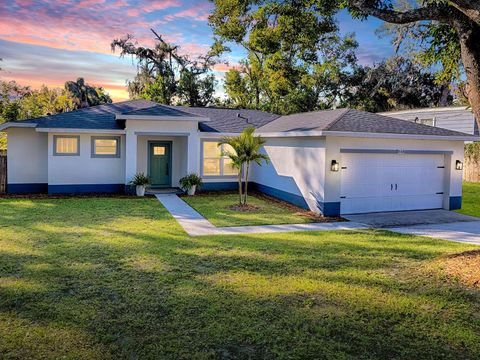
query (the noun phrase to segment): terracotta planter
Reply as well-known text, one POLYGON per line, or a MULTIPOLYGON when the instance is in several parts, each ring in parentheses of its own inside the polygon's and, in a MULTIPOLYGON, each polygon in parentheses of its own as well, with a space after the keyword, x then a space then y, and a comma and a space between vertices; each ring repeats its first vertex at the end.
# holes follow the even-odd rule
POLYGON ((195 193, 196 189, 196 185, 193 185, 193 186, 189 188, 187 192, 189 196, 193 196, 195 193))
POLYGON ((145 186, 139 185, 137 185, 136 188, 136 195, 140 197, 143 197, 145 194, 145 186))

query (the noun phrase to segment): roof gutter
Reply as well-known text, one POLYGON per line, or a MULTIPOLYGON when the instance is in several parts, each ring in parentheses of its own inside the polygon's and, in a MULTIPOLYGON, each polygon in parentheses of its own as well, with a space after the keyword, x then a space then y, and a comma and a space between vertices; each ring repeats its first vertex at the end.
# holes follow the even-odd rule
POLYGON ((273 137, 271 138, 278 137, 318 137, 325 136, 324 132, 322 131, 289 131, 285 132, 256 132, 254 133, 260 135, 263 137, 273 137))
POLYGON ((125 134, 126 132, 125 130, 105 129, 91 129, 65 128, 37 128, 36 131, 39 132, 45 132, 50 133, 48 132, 63 133, 85 133, 106 134, 125 134))
POLYGON ((443 140, 466 141, 479 141, 480 137, 466 134, 465 135, 451 136, 433 135, 411 134, 380 133, 356 132, 348 132, 330 131, 326 130, 324 131, 297 131, 275 132, 257 132, 257 134, 265 138, 292 137, 320 137, 324 136, 347 137, 372 138, 382 138, 403 139, 426 140, 443 140))
POLYGON ((23 123, 9 122, 5 122, 7 123, 0 124, 0 131, 3 131, 9 128, 34 128, 38 125, 34 123, 23 123))
POLYGON ((390 138, 422 140, 443 140, 466 141, 476 141, 480 140, 480 137, 466 134, 464 135, 449 135, 445 136, 441 135, 433 135, 411 134, 380 133, 354 132, 323 131, 324 136, 350 137, 371 138, 390 138))

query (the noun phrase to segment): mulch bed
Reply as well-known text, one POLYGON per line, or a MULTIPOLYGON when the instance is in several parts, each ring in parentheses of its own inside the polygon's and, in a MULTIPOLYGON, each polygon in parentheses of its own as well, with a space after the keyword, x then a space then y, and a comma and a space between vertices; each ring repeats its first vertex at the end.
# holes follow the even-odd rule
POLYGON ((455 279, 469 287, 480 289, 480 250, 471 250, 441 258, 436 262, 447 276, 455 279))

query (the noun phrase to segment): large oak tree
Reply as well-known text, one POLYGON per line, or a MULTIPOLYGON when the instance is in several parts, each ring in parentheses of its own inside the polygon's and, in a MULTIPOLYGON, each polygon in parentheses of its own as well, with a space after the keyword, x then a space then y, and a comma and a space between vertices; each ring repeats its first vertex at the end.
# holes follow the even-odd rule
MULTIPOLYGON (((460 54, 467 82, 466 93, 471 106, 478 123, 480 124, 480 0, 425 0, 420 2, 420 6, 405 11, 395 10, 392 0, 348 0, 348 6, 354 14, 362 16, 373 16, 389 23, 400 24, 405 24, 421 22, 427 22, 435 24, 444 25, 452 30, 456 37, 460 48, 460 54)), ((430 34, 435 39, 435 34, 430 34)))
MULTIPOLYGON (((337 11, 347 8, 354 17, 364 18, 373 16, 392 24, 426 24, 428 29, 420 34, 419 42, 428 43, 429 48, 425 55, 428 59, 427 64, 440 63, 449 75, 459 74, 458 64, 462 64, 467 81, 466 93, 476 118, 480 125, 480 0, 419 0, 413 8, 400 10, 397 6, 400 1, 388 0, 291 0, 287 1, 271 0, 212 0, 216 8, 209 20, 217 36, 237 43, 251 45, 251 39, 260 39, 262 42, 253 42, 257 51, 259 47, 281 48, 282 44, 293 44, 305 47, 305 39, 316 41, 324 34, 335 30, 335 23, 333 17, 337 11), (279 19, 285 19, 285 24, 289 24, 288 31, 280 31, 280 37, 275 38, 277 26, 279 19), (314 13, 318 29, 306 26, 302 19, 311 19, 314 13)), ((452 78, 447 76, 441 83, 446 83, 452 78)))

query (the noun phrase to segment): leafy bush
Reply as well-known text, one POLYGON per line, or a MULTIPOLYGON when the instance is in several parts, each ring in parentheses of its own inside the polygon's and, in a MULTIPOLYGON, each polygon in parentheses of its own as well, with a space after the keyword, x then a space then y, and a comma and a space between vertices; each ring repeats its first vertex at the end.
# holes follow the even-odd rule
POLYGON ((130 182, 131 185, 138 186, 146 186, 150 184, 150 180, 148 176, 147 176, 143 173, 137 173, 130 182))
POLYGON ((198 186, 198 187, 202 185, 202 180, 201 178, 198 174, 192 173, 184 177, 183 177, 179 180, 180 186, 183 190, 187 190, 193 187, 194 186, 198 186))

